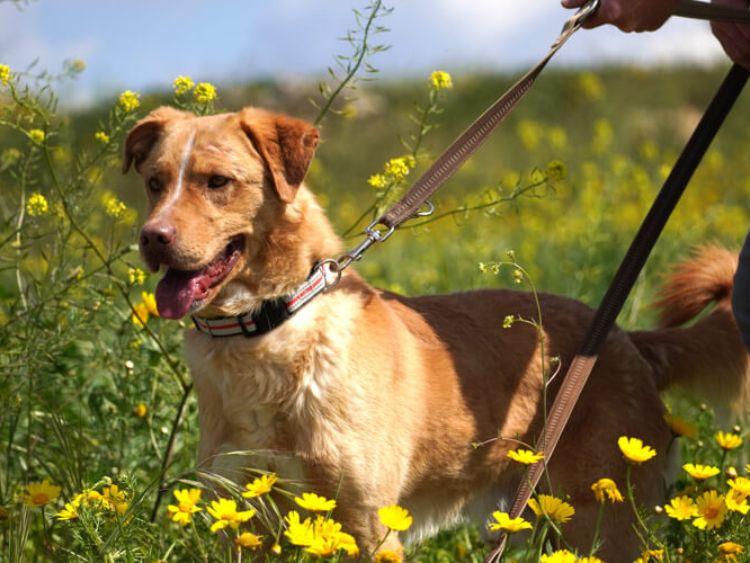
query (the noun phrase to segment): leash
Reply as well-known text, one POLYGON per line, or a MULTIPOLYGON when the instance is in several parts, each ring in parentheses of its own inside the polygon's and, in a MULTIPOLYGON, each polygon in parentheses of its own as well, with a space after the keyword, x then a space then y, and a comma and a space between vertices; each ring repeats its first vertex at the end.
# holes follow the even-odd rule
MULTIPOLYGON (((510 515, 511 519, 520 516, 531 497, 532 492, 538 483, 569 419, 574 407, 597 360, 599 351, 604 342, 652 249, 694 172, 712 141, 748 80, 748 71, 735 64, 724 80, 680 155, 637 233, 596 312, 580 351, 573 359, 547 417, 547 423, 535 451, 544 451, 545 459, 531 467, 526 480, 521 481, 510 515)), ((486 563, 499 561, 507 542, 507 535, 502 535, 498 545, 485 560, 486 563)))
POLYGON ((479 147, 495 129, 511 112, 527 92, 550 60, 565 43, 582 25, 586 18, 595 12, 599 4, 599 0, 590 0, 566 21, 559 35, 543 58, 471 124, 438 158, 421 176, 404 196, 379 218, 366 227, 364 231, 365 239, 355 248, 336 259, 325 260, 329 268, 340 277, 342 271, 354 262, 359 261, 367 249, 377 242, 384 242, 403 223, 411 218, 431 215, 435 207, 429 202, 429 198, 479 147))

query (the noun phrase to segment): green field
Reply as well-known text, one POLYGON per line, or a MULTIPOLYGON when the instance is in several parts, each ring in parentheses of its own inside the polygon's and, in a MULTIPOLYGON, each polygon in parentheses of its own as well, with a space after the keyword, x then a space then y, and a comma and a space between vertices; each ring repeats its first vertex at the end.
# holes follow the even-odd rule
MULTIPOLYGON (((212 521, 204 509, 186 528, 170 522, 165 508, 174 501, 171 490, 195 485, 194 460, 197 438, 197 408, 180 351, 182 323, 164 321, 146 312, 156 279, 146 274, 135 245, 146 198, 136 174, 121 176, 121 145, 128 128, 151 109, 174 101, 168 76, 162 91, 140 93, 140 107, 130 108, 114 99, 84 111, 58 111, 52 85, 17 73, 0 87, 0 402, 0 561, 144 561, 229 560, 235 547, 207 529, 212 521), (77 519, 63 520, 56 516, 82 490, 108 491, 109 501, 80 501, 77 519), (26 486, 46 479, 60 487, 59 496, 44 506, 34 506, 26 486), (148 321, 135 322, 136 311, 148 321)), ((442 190, 434 202, 444 219, 396 233, 387 243, 371 250, 357 269, 374 285, 411 295, 485 287, 516 287, 510 270, 483 274, 480 264, 503 260, 510 249, 540 291, 560 293, 596 306, 658 188, 727 69, 683 68, 614 68, 548 70, 509 120, 442 190)), ((363 82, 321 123, 322 142, 307 181, 352 246, 370 216, 356 222, 373 203, 381 204, 409 185, 440 151, 516 78, 509 75, 455 75, 453 88, 431 93, 429 75, 399 82, 363 82), (415 156, 415 167, 385 195, 367 183, 390 160, 413 152, 401 143, 419 130, 420 114, 432 99, 438 109, 427 116, 430 126, 415 156)), ((750 98, 745 93, 709 151, 656 248, 618 322, 628 329, 654 326, 649 304, 669 263, 687 256, 694 245, 712 241, 738 249, 750 224, 750 98)), ((748 475, 748 427, 719 428, 699 398, 667 397, 675 412, 697 424, 696 436, 684 438, 685 459, 748 475), (717 430, 731 431, 745 439, 741 447, 723 453, 712 438, 717 430)), ((643 507, 656 539, 648 546, 663 549, 666 561, 714 561, 721 541, 750 546, 746 515, 731 511, 722 528, 707 533, 643 507)), ((310 83, 219 86, 216 103, 188 102, 199 111, 225 111, 255 104, 313 120, 319 112, 308 100, 318 96, 318 85, 310 83)), ((480 561, 484 551, 475 529, 468 527, 446 533, 407 553, 414 561, 480 561)), ((252 529, 263 536, 266 549, 278 539, 283 555, 265 554, 257 559, 298 561, 308 556, 285 540, 271 501, 261 500, 252 529)), ((728 492, 721 475, 698 486, 728 492)), ((520 550, 512 558, 535 558, 520 550)))

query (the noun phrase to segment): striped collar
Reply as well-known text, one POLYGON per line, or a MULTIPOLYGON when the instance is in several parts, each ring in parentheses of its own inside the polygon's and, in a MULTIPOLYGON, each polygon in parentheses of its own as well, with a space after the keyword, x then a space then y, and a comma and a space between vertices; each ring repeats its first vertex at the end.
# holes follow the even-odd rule
POLYGON ((292 293, 284 297, 264 301, 259 310, 252 313, 247 313, 232 317, 204 318, 195 315, 191 316, 196 329, 214 337, 225 337, 239 335, 247 337, 253 337, 265 334, 282 324, 300 309, 319 294, 326 291, 332 285, 330 276, 336 277, 337 275, 321 264, 316 264, 307 280, 292 293))

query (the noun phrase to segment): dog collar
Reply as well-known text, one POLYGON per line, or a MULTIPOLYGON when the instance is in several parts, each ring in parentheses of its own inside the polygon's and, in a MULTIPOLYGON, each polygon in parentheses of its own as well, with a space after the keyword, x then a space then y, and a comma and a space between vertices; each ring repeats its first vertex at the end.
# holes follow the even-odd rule
POLYGON ((283 323, 318 295, 334 285, 338 275, 327 267, 326 261, 315 266, 307 280, 288 296, 264 301, 259 309, 252 313, 247 313, 232 317, 204 318, 193 315, 192 319, 197 330, 215 337, 225 337, 239 335, 250 337, 260 336, 269 332, 283 323))

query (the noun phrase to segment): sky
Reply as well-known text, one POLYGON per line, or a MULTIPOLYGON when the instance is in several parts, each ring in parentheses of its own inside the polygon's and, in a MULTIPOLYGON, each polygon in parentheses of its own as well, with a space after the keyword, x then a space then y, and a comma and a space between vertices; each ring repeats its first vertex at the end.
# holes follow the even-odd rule
MULTIPOLYGON (((0 0, 0 62, 22 70, 38 58, 40 67, 57 72, 65 59, 83 59, 88 67, 75 83, 62 89, 62 102, 79 106, 128 89, 139 91, 168 87, 177 75, 189 75, 197 81, 209 81, 219 84, 235 83, 257 78, 283 79, 321 76, 337 55, 351 52, 339 38, 355 25, 352 9, 365 7, 368 0, 32 0, 20 8, 11 0, 0 0)), ((389 0, 394 11, 380 22, 391 30, 377 38, 392 47, 371 60, 385 78, 397 78, 442 69, 456 75, 479 70, 521 71, 543 56, 570 12, 561 8, 557 0, 389 0)), ((612 27, 579 31, 555 58, 554 66, 595 65, 611 61, 650 66, 689 61, 707 65, 724 57, 707 23, 674 18, 656 33, 624 34, 612 27)))

